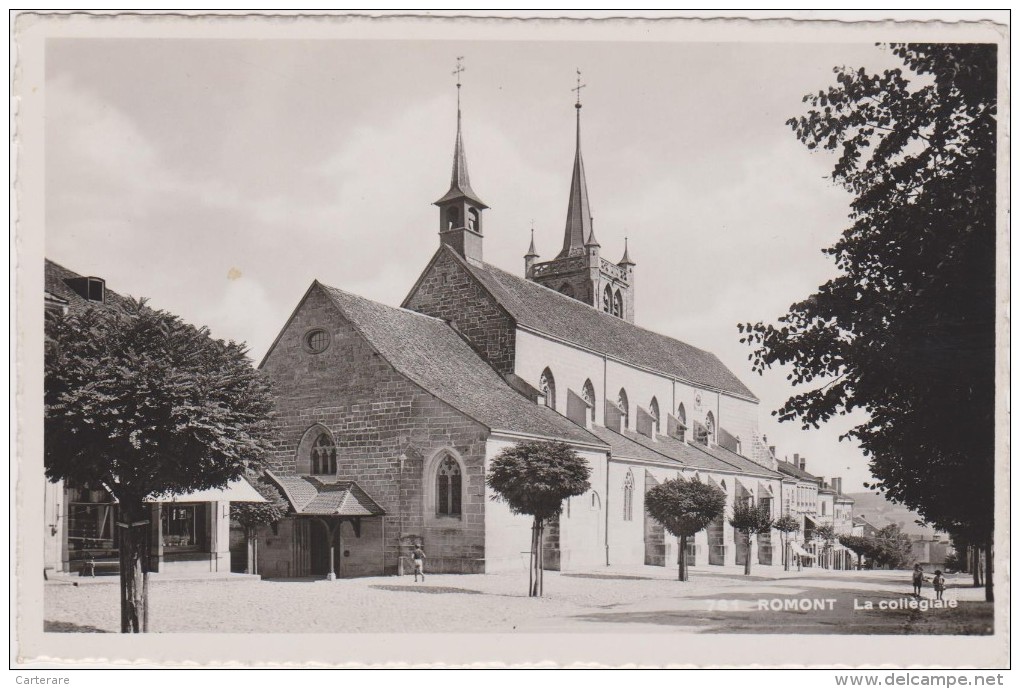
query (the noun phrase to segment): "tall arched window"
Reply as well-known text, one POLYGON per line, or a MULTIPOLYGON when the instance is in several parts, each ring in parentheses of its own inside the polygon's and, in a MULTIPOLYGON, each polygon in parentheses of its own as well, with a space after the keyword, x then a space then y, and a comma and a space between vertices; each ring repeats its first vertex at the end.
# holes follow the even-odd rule
POLYGON ((591 379, 586 380, 582 389, 582 397, 589 406, 589 412, 592 423, 594 422, 596 417, 596 408, 595 406, 596 400, 594 388, 590 380, 591 379))
POLYGON ((546 368, 541 375, 539 383, 539 389, 545 397, 545 405, 556 410, 555 398, 556 394, 555 381, 550 369, 546 368))
POLYGON ((613 300, 612 315, 623 318, 623 302, 621 292, 617 289, 614 295, 613 300))
POLYGON ((623 418, 622 425, 624 429, 629 429, 629 403, 627 395, 624 389, 621 387, 617 400, 617 405, 619 408, 623 418))
POLYGON ((660 433, 660 412, 658 403, 656 398, 653 397, 649 405, 649 413, 653 420, 654 427, 656 434, 660 433))
POLYGON ((682 402, 678 405, 677 413, 677 417, 682 425, 681 427, 677 429, 677 434, 680 440, 684 442, 685 438, 687 421, 685 406, 682 402))
POLYGON ((316 439, 311 449, 311 473, 315 475, 336 475, 337 470, 336 461, 336 447, 330 435, 323 431, 316 439))
POLYGON ((436 514, 456 516, 461 514, 461 506, 462 476, 460 466, 454 458, 447 454, 438 465, 436 480, 436 514))
POLYGON ((623 517, 624 521, 632 521, 633 517, 633 504, 634 482, 633 472, 629 469, 625 478, 623 488, 624 495, 623 502, 623 517))
POLYGON ((603 311, 610 313, 612 312, 612 308, 613 296, 612 292, 611 287, 607 285, 603 293, 603 311))
POLYGON ((707 441, 711 443, 716 443, 716 430, 714 417, 711 411, 709 411, 706 416, 706 420, 705 425, 706 427, 707 441))

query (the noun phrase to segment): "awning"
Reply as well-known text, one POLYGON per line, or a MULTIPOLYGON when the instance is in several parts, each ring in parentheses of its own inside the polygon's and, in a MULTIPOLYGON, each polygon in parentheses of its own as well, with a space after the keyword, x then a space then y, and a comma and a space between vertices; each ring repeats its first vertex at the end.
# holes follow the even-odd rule
POLYGON ((735 479, 736 486, 737 488, 736 495, 737 499, 742 498, 754 497, 753 493, 738 479, 735 479))
POLYGON ((263 503, 268 501, 243 478, 239 478, 227 484, 224 488, 199 490, 177 495, 169 495, 147 500, 147 502, 169 503, 174 502, 182 503, 187 502, 246 502, 263 503))
POLYGON ((774 497, 773 491, 769 485, 760 481, 758 483, 758 495, 759 499, 763 497, 774 497))
POLYGON ((802 557, 815 558, 816 556, 803 549, 799 544, 794 542, 790 544, 793 553, 802 557))

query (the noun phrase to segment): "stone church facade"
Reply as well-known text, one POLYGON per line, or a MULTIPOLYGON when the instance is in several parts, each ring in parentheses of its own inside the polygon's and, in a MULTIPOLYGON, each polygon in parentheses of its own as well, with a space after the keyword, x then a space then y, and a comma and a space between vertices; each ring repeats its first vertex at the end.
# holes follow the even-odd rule
MULTIPOLYGON (((592 225, 580 138, 580 106, 578 102, 576 150, 562 251, 542 262, 531 242, 521 277, 484 262, 484 203, 471 187, 458 119, 450 190, 437 201, 440 245, 399 308, 382 305, 315 281, 307 291, 260 365, 277 389, 279 439, 269 476, 291 504, 291 516, 261 533, 260 570, 264 576, 357 576, 400 572, 413 544, 423 543, 431 572, 489 572, 527 567, 531 518, 511 515, 484 484, 488 463, 504 448, 523 439, 567 441, 593 467, 589 492, 568 502, 544 543, 548 566, 566 570, 611 565, 674 565, 678 543, 644 514, 645 490, 675 476, 695 477, 723 489, 729 506, 746 501, 767 504, 777 517, 784 506, 784 477, 758 429, 758 399, 715 355, 635 325, 635 264, 626 248, 618 263, 604 259, 592 225)), ((750 551, 722 518, 688 544, 694 564, 781 564, 778 533, 757 538, 750 551)))

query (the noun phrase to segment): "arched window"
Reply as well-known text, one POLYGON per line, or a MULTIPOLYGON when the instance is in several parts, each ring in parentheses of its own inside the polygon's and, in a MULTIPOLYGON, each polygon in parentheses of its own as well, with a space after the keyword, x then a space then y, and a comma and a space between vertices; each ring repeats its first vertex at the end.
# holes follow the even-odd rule
POLYGON ((436 480, 436 510, 438 515, 449 515, 453 516, 461 514, 461 505, 462 477, 460 465, 453 457, 446 455, 438 465, 436 480))
POLYGON ((617 397, 617 405, 622 415, 622 425, 624 429, 629 429, 629 403, 627 395, 624 389, 622 387, 617 397))
POLYGON ((591 421, 594 422, 596 417, 596 408, 595 406, 596 400, 594 388, 590 380, 591 379, 586 380, 582 389, 582 397, 589 406, 589 410, 591 421))
POLYGON ((656 398, 653 397, 649 405, 649 413, 653 420, 654 427, 656 434, 660 433, 660 412, 658 403, 656 398))
POLYGON ((573 288, 571 287, 569 283, 563 283, 559 290, 563 295, 573 298, 575 296, 573 288))
POLYGON ((613 299, 612 315, 623 318, 623 302, 620 290, 616 290, 613 299))
POLYGON ((612 293, 611 287, 607 285, 603 293, 603 310, 607 313, 611 313, 612 311, 613 294, 612 293))
POLYGON ((550 408, 556 410, 555 398, 556 394, 555 381, 550 369, 546 368, 541 375, 539 383, 539 389, 545 397, 545 404, 550 408))
POLYGON ((711 443, 716 443, 716 435, 715 420, 711 411, 709 411, 706 416, 706 420, 705 424, 707 437, 707 441, 711 443))
POLYGON ((625 478, 623 488, 624 495, 623 504, 623 517, 624 521, 632 521, 633 517, 633 504, 634 482, 633 472, 629 469, 625 478))
POLYGON ((460 223, 460 217, 458 208, 455 206, 451 206, 448 211, 448 229, 453 229, 458 227, 460 223))
POLYGON ((687 422, 686 412, 684 404, 681 402, 678 408, 677 412, 677 416, 680 422, 686 426, 687 422))
POLYGON ((591 511, 601 510, 601 501, 599 496, 597 492, 593 491, 591 499, 591 511))
POLYGON ((311 473, 314 475, 331 475, 335 476, 337 471, 336 460, 336 448, 332 438, 328 433, 322 431, 316 439, 311 449, 311 473))
POLYGON ((474 208, 469 208, 468 215, 468 229, 473 231, 480 232, 480 228, 479 215, 478 211, 474 208))

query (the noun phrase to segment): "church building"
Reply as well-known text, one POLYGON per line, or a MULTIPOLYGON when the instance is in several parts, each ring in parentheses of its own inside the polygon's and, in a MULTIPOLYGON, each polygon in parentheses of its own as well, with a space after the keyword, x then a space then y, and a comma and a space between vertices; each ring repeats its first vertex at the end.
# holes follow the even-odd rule
MULTIPOLYGON (((693 477, 723 489, 729 506, 749 502, 768 505, 776 517, 783 508, 783 475, 758 429, 759 399, 713 354, 637 325, 636 265, 626 245, 618 262, 604 256, 593 226, 581 147, 581 102, 576 102, 577 138, 562 248, 552 259, 541 261, 531 240, 521 276, 484 262, 485 204, 471 186, 463 141, 458 90, 457 128, 449 190, 437 200, 438 248, 399 307, 383 305, 316 281, 309 287, 259 366, 273 381, 278 397, 278 440, 269 474, 291 505, 289 518, 261 533, 260 570, 264 576, 359 576, 399 572, 412 544, 424 544, 430 571, 475 573, 527 568, 531 518, 512 515, 484 483, 489 462, 503 449, 521 440, 555 440, 569 443, 592 467, 590 491, 569 501, 544 542, 547 566, 564 570, 620 565, 675 565, 678 543, 645 515, 644 494, 650 487, 675 476, 693 477)), ((697 565, 781 564, 778 533, 760 536, 749 549, 722 517, 689 543, 689 561, 697 565)))

